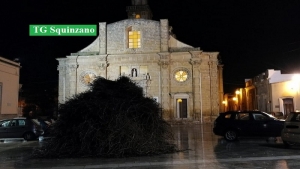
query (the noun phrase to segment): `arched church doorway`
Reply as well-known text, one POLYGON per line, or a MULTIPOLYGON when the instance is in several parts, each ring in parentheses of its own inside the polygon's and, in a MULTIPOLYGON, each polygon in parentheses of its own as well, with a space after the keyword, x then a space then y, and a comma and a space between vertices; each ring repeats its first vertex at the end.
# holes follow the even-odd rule
POLYGON ((177 114, 179 114, 179 118, 187 118, 187 99, 179 99, 181 98, 177 99, 177 114))
POLYGON ((176 94, 174 97, 175 106, 174 110, 176 110, 175 113, 176 111, 175 117, 177 118, 184 119, 189 118, 189 114, 188 111, 189 113, 188 103, 189 99, 187 94, 176 94))

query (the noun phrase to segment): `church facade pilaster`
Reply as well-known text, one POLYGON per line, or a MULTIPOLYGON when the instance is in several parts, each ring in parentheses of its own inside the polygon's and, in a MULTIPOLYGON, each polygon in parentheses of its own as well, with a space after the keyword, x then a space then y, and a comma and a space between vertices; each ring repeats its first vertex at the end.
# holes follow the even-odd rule
POLYGON ((209 61, 210 67, 210 79, 211 87, 210 85, 211 91, 211 112, 212 112, 210 116, 212 117, 214 116, 218 116, 219 112, 219 107, 221 107, 220 103, 219 88, 218 81, 219 83, 218 74, 218 62, 217 55, 219 54, 213 53, 210 56, 210 63, 209 61))
POLYGON ((107 31, 106 26, 106 22, 102 22, 100 23, 99 24, 99 35, 100 39, 99 39, 100 41, 99 46, 100 44, 99 49, 100 49, 99 53, 102 54, 106 54, 107 52, 107 35, 106 37, 107 31))
POLYGON ((78 82, 78 70, 79 64, 77 62, 79 56, 67 56, 66 69, 66 90, 70 91, 68 92, 70 93, 66 93, 66 98, 69 98, 76 94, 77 94, 78 82))
POLYGON ((169 24, 167 19, 161 19, 160 22, 160 28, 161 40, 160 44, 161 42, 161 52, 166 52, 168 51, 168 47, 169 33, 169 24))
POLYGON ((218 81, 219 91, 218 89, 219 95, 219 112, 223 112, 224 111, 223 106, 224 106, 223 104, 224 94, 223 79, 223 66, 222 64, 218 64, 217 66, 218 74, 218 81))
POLYGON ((160 57, 158 64, 160 65, 160 71, 161 75, 160 79, 161 83, 161 103, 162 107, 164 110, 164 117, 167 119, 173 118, 173 112, 171 111, 170 98, 170 67, 169 65, 171 64, 170 59, 170 53, 166 52, 162 53, 158 53, 158 54, 160 57))
POLYGON ((104 78, 107 78, 107 68, 109 64, 107 60, 107 55, 99 55, 98 57, 97 64, 96 62, 99 71, 98 72, 99 74, 98 75, 104 78))
POLYGON ((190 51, 191 57, 189 63, 191 64, 192 68, 192 87, 193 109, 192 111, 193 115, 193 119, 197 120, 201 120, 201 101, 202 103, 201 94, 201 77, 200 68, 201 60, 200 56, 202 51, 190 51))
POLYGON ((59 64, 57 68, 57 70, 59 71, 58 80, 59 78, 58 83, 58 99, 59 103, 65 103, 66 99, 66 70, 65 59, 57 59, 59 63, 59 64))

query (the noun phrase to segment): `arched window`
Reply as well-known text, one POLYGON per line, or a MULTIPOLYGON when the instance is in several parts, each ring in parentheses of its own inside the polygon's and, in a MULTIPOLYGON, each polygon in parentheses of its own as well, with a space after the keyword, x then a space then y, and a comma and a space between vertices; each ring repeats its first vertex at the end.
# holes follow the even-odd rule
POLYGON ((131 76, 133 77, 137 77, 137 69, 135 68, 134 67, 131 71, 131 76))

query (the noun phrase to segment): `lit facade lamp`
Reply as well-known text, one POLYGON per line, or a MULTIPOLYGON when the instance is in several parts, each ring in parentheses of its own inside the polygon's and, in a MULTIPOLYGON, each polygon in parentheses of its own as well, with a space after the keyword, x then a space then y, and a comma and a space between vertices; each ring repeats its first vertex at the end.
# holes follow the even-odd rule
POLYGON ((233 97, 232 99, 235 103, 234 104, 236 108, 235 109, 236 111, 237 107, 237 97, 233 97))
POLYGON ((222 103, 224 107, 224 112, 226 112, 226 101, 222 101, 222 103))
POLYGON ((236 95, 237 100, 236 98, 237 103, 237 107, 238 111, 240 110, 240 106, 239 97, 240 91, 238 90, 237 89, 235 93, 236 95))

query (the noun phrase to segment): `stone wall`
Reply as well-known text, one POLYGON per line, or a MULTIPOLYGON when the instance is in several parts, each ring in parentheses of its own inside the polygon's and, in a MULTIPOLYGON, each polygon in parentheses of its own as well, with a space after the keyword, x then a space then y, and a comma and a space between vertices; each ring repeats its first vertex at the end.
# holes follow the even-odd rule
POLYGON ((151 20, 139 19, 129 19, 109 24, 107 26, 107 53, 110 54, 115 54, 138 53, 146 53, 159 52, 160 50, 160 26, 159 22, 151 20), (141 48, 133 49, 128 48, 128 33, 127 33, 129 29, 133 30, 134 31, 141 31, 141 48))
POLYGON ((0 57, 0 114, 12 114, 16 116, 18 113, 18 102, 19 90, 20 84, 19 86, 20 70, 20 63, 17 63, 7 59, 0 57))
POLYGON ((18 114, 0 114, 0 119, 10 119, 18 117, 18 114))

